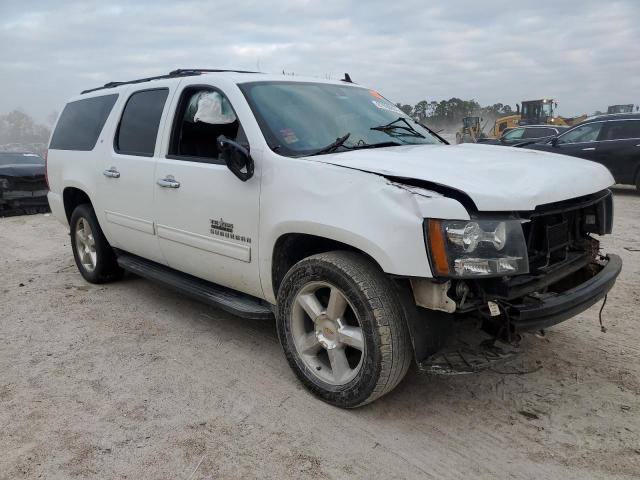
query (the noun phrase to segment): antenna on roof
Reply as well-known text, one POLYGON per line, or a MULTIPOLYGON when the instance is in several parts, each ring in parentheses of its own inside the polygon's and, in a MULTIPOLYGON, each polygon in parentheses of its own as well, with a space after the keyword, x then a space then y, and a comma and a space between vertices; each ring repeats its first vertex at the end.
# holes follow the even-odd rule
POLYGON ((347 72, 346 74, 345 72, 343 80, 342 78, 341 81, 348 83, 354 83, 351 79, 350 75, 347 72))

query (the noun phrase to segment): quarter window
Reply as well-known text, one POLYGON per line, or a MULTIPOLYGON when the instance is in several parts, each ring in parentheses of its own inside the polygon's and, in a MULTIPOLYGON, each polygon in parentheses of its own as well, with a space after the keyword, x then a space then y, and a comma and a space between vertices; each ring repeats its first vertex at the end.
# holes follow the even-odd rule
POLYGON ((634 139, 640 138, 640 120, 629 120, 625 121, 611 121, 607 122, 604 130, 602 140, 611 140, 634 139))
POLYGON ((602 127, 602 122, 596 122, 579 126, 558 137, 558 144, 592 142, 596 141, 602 127))
POLYGON ((58 121, 49 146, 50 149, 66 150, 89 151, 93 149, 108 117, 118 97, 117 93, 83 99, 68 103, 65 107, 58 121))
POLYGON ((132 94, 127 102, 122 115, 114 143, 115 150, 121 154, 145 156, 153 156, 161 117, 168 94, 168 88, 140 91, 132 94))

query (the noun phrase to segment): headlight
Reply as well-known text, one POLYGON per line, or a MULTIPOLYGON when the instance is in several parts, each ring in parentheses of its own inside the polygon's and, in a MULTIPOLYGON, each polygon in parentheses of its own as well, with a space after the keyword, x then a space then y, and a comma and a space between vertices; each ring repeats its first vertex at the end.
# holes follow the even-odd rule
POLYGON ((433 274, 441 276, 465 278, 483 276, 502 276, 528 273, 528 256, 522 228, 518 220, 474 220, 470 221, 429 219, 425 223, 425 232, 433 274))

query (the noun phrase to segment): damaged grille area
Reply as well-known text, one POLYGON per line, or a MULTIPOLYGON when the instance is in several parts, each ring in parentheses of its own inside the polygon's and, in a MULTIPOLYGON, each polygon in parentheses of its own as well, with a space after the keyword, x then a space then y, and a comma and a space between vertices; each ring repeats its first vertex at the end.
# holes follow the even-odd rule
POLYGON ((608 189, 589 196, 540 207, 533 212, 520 213, 529 259, 529 273, 510 277, 490 278, 466 282, 472 290, 463 302, 459 294, 456 298, 455 287, 451 291, 453 296, 460 302, 458 312, 469 312, 485 306, 487 300, 492 299, 507 302, 539 303, 540 295, 559 294, 569 290, 593 277, 603 268, 599 261, 599 241, 593 236, 611 233, 613 216, 612 194, 608 189))
POLYGON ((523 226, 529 257, 530 274, 534 275, 553 271, 557 265, 572 261, 578 256, 587 256, 594 259, 599 247, 598 241, 590 237, 592 233, 602 235, 611 232, 613 211, 612 194, 607 190, 593 195, 565 202, 544 206, 529 215, 523 226))

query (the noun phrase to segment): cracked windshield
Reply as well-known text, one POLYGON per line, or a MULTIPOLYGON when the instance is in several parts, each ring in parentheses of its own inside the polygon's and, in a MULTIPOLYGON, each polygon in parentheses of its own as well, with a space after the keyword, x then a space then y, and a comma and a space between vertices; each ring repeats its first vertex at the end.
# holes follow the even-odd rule
POLYGON ((280 82, 258 82, 241 86, 259 122, 260 126, 272 149, 280 154, 290 156, 302 156, 329 153, 356 149, 385 147, 408 144, 434 144, 442 142, 427 129, 406 115, 397 107, 374 90, 346 85, 280 82))

